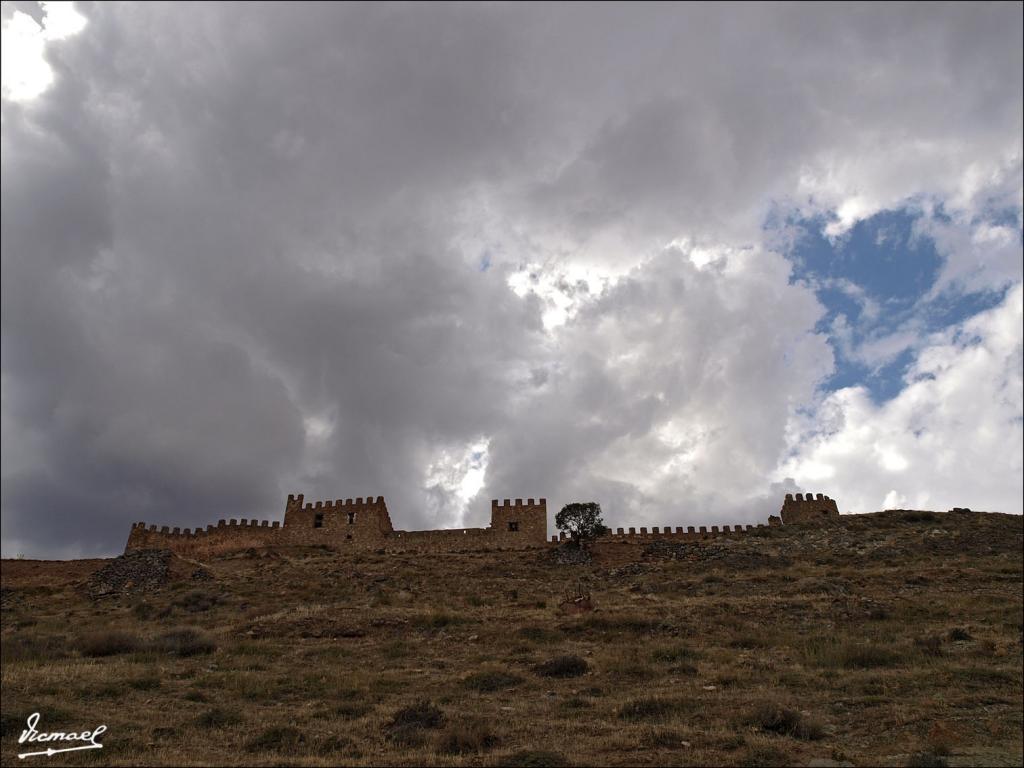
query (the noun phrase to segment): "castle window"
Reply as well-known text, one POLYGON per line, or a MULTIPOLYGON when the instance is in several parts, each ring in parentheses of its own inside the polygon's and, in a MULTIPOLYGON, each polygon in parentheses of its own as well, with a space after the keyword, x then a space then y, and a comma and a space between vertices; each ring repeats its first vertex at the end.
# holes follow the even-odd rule
POLYGON ((347 539, 345 540, 352 540, 352 536, 351 534, 347 534, 345 538, 347 539))
POLYGON ((354 512, 349 512, 348 515, 348 524, 350 525, 354 524, 355 520, 355 517, 356 513, 354 512))
POLYGON ((315 528, 323 528, 323 513, 316 513, 314 517, 313 526, 315 528))
POLYGON ((519 521, 510 521, 508 524, 508 530, 511 532, 519 532, 519 521))

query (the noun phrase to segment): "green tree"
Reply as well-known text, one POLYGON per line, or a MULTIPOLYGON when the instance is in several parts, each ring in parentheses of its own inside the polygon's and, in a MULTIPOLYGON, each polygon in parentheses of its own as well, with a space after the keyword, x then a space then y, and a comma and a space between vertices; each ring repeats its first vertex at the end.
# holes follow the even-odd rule
POLYGON ((580 544, 604 534, 608 530, 602 521, 600 504, 596 502, 578 502, 565 505, 556 515, 555 524, 557 528, 571 536, 572 540, 580 544))

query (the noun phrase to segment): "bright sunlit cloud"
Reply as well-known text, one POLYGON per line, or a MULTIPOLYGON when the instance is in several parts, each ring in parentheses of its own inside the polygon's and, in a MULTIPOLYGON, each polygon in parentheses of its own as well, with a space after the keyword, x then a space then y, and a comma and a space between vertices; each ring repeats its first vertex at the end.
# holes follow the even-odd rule
POLYGON ((4 19, 0 36, 2 44, 2 96, 13 101, 25 101, 35 98, 49 87, 54 77, 52 69, 45 59, 46 43, 64 39, 81 31, 86 25, 87 19, 76 11, 73 2, 54 1, 39 3, 45 14, 41 26, 30 15, 16 9, 9 19, 4 19))

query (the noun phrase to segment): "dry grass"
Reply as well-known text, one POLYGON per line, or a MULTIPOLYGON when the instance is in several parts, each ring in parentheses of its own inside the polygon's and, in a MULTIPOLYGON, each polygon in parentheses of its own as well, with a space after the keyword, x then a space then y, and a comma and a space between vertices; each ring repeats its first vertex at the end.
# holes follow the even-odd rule
POLYGON ((783 528, 730 543, 705 561, 699 544, 684 559, 644 558, 641 547, 600 544, 587 565, 558 566, 530 551, 431 555, 338 554, 316 549, 281 549, 271 557, 229 556, 203 562, 213 581, 174 583, 160 593, 90 602, 75 586, 102 564, 3 562, 1 762, 14 765, 17 736, 30 712, 41 712, 41 729, 75 730, 107 724, 102 754, 49 757, 46 765, 438 765, 442 766, 675 765, 801 765, 823 758, 866 764, 1013 764, 1022 762, 1022 531, 1020 517, 937 514, 903 521, 893 514, 847 518, 833 532, 783 528), (560 596, 580 581, 591 592, 597 611, 575 618, 557 612, 560 596))

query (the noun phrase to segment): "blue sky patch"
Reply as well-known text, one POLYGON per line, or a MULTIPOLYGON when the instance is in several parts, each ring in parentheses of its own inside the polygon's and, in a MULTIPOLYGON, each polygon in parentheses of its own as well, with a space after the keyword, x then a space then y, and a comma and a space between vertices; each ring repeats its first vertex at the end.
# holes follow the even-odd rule
POLYGON ((816 329, 828 335, 835 352, 836 371, 824 385, 827 390, 859 385, 866 387, 875 403, 885 403, 903 389, 905 373, 917 355, 913 345, 929 334, 939 331, 1001 302, 1004 290, 973 293, 943 291, 937 298, 927 298, 944 264, 931 238, 915 233, 914 225, 923 214, 919 209, 909 207, 881 212, 856 224, 846 234, 833 240, 824 234, 828 217, 769 219, 766 229, 784 228, 797 234, 787 255, 794 265, 791 281, 809 285, 827 310, 816 329))

